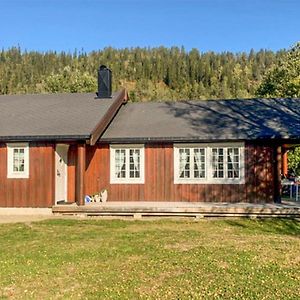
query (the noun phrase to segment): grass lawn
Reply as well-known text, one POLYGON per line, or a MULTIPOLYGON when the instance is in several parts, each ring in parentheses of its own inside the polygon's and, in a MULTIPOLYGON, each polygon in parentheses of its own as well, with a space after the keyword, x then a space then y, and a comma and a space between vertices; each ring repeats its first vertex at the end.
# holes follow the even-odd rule
POLYGON ((31 223, 5 224, 0 225, 0 299, 203 299, 300 299, 300 222, 293 220, 253 220, 245 219, 201 220, 197 222, 190 220, 125 221, 121 220, 69 220, 51 220, 31 223))

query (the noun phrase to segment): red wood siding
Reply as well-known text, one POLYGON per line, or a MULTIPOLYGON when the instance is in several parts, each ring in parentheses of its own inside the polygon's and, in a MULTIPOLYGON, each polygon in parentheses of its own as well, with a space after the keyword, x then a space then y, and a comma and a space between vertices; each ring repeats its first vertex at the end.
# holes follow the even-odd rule
MULTIPOLYGON (((270 146, 247 144, 245 150, 245 184, 241 185, 235 184, 228 185, 190 184, 174 184, 173 153, 173 144, 152 144, 145 147, 145 184, 110 184, 110 156, 109 145, 87 146, 86 153, 85 192, 91 194, 98 192, 104 188, 108 189, 109 201, 190 201, 219 202, 273 202, 274 188, 274 148, 270 146)), ((30 143, 30 179, 7 179, 7 151, 6 144, 0 144, 0 207, 51 207, 54 203, 55 188, 54 159, 54 144, 48 143, 30 143)), ((77 145, 70 145, 68 157, 68 201, 75 201, 75 189, 77 154, 77 145)))
MULTIPOLYGON (((110 168, 109 164, 110 156, 109 145, 97 145, 93 147, 87 146, 87 156, 85 180, 85 190, 87 194, 92 194, 97 192, 104 188, 108 189, 108 201, 188 201, 193 202, 197 201, 208 202, 273 202, 273 193, 274 188, 273 183, 273 148, 268 146, 247 144, 245 150, 245 184, 181 184, 174 184, 173 153, 173 148, 172 144, 152 144, 145 147, 145 184, 110 184, 110 168)), ((72 188, 72 192, 69 191, 69 195, 74 201, 73 182, 73 174, 69 180, 69 184, 72 188)))
POLYGON ((274 194, 274 166, 273 162, 274 158, 274 148, 260 145, 255 145, 251 144, 246 147, 246 198, 247 202, 273 202, 274 194))
POLYGON ((6 144, 0 144, 0 207, 51 207, 53 204, 55 183, 54 182, 54 145, 50 143, 30 143, 29 156, 29 179, 7 179, 7 149, 6 144))

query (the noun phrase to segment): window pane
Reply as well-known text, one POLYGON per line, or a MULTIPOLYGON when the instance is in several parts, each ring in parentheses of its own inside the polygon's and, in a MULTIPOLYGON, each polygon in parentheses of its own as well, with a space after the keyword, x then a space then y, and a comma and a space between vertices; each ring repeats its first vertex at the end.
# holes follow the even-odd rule
POLYGON ((224 149, 222 148, 212 148, 212 169, 213 175, 212 173, 213 178, 224 178, 224 149))
POLYGON ((205 173, 205 149, 201 148, 200 149, 196 148, 195 150, 194 148, 194 178, 205 178, 206 174, 205 173))
POLYGON ((16 172, 24 172, 25 168, 25 155, 24 157, 25 149, 23 148, 14 148, 13 151, 13 171, 16 172))
POLYGON ((24 149, 19 149, 19 170, 20 172, 24 172, 25 161, 24 160, 24 149))
POLYGON ((14 172, 18 172, 19 170, 19 164, 18 159, 14 159, 13 164, 13 170, 14 172))
POLYGON ((24 161, 22 165, 21 163, 19 166, 19 172, 24 172, 24 161))
POLYGON ((125 165, 126 157, 126 153, 125 149, 116 149, 115 152, 115 177, 118 178, 125 178, 126 176, 126 163, 125 165))
POLYGON ((230 178, 238 178, 240 177, 240 173, 239 168, 240 170, 239 153, 239 148, 228 148, 227 151, 227 177, 230 178))
POLYGON ((179 150, 179 177, 182 178, 190 178, 190 149, 186 148, 182 148, 180 149, 179 150))
POLYGON ((140 176, 140 149, 130 149, 129 152, 129 159, 130 163, 129 168, 129 177, 132 178, 139 178, 140 176))

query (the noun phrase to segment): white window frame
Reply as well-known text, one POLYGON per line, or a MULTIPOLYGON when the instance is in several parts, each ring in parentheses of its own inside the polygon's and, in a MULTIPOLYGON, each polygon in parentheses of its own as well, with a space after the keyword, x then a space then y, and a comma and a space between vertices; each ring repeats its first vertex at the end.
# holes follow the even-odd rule
MULTIPOLYGON (((245 184, 245 147, 244 143, 217 143, 205 144, 201 143, 189 144, 181 144, 177 143, 179 144, 174 144, 174 184, 245 184), (206 157, 205 166, 205 170, 206 178, 180 178, 179 157, 179 148, 188 148, 192 149, 199 148, 204 148, 206 157), (239 178, 228 178, 228 174, 227 172, 228 168, 227 149, 229 148, 239 148, 239 178), (223 148, 224 162, 224 168, 223 170, 224 174, 224 178, 213 178, 212 157, 212 148, 223 148)), ((193 168, 189 170, 193 171, 193 168)))
MULTIPOLYGON (((174 182, 175 184, 206 183, 207 179, 207 170, 208 172, 207 165, 207 148, 205 145, 199 144, 175 144, 174 147, 174 182), (203 178, 194 178, 194 161, 190 161, 190 167, 191 165, 190 171, 191 177, 189 178, 180 178, 180 162, 179 157, 180 159, 179 150, 183 148, 186 149, 190 149, 190 154, 194 151, 191 150, 198 149, 204 149, 205 157, 205 177, 203 178)), ((193 160, 194 156, 190 155, 191 159, 192 160, 193 160)))
POLYGON ((113 184, 144 184, 145 180, 145 166, 144 168, 145 162, 145 149, 144 145, 138 144, 113 144, 115 145, 110 145, 110 183, 113 184), (138 178, 130 178, 129 175, 129 151, 133 149, 139 149, 140 151, 140 177, 138 178), (116 150, 125 150, 126 152, 125 157, 126 173, 126 177, 124 178, 119 178, 115 176, 115 154, 116 150))
POLYGON ((29 178, 29 143, 7 143, 7 178, 29 178), (14 163, 14 149, 24 149, 24 171, 14 171, 13 165, 14 163))

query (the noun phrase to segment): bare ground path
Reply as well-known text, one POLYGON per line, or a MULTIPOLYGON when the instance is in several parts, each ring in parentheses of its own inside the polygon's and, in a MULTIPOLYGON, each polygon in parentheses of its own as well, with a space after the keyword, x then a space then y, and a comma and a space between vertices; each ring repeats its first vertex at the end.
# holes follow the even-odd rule
POLYGON ((16 223, 23 222, 21 223, 27 222, 40 221, 52 218, 55 218, 55 216, 36 215, 0 215, 0 224, 7 223, 16 223))

